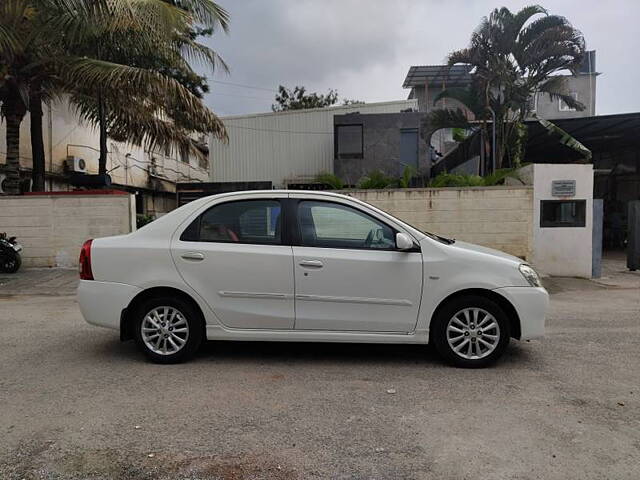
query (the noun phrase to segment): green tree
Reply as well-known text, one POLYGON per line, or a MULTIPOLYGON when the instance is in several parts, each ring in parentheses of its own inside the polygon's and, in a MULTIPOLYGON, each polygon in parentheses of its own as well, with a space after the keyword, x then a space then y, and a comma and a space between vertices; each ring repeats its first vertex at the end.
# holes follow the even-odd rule
POLYGON ((483 20, 472 35, 469 47, 450 53, 448 61, 449 65, 466 64, 472 67, 472 81, 470 86, 464 89, 457 88, 445 89, 434 99, 434 103, 443 98, 456 98, 468 109, 441 109, 433 111, 427 120, 429 124, 427 130, 434 131, 439 128, 470 128, 469 120, 479 120, 482 129, 487 130, 487 122, 495 117, 496 133, 496 167, 518 164, 522 157, 524 119, 531 114, 529 100, 536 93, 546 94, 555 99, 561 99, 574 109, 583 110, 584 106, 568 94, 566 84, 567 78, 558 73, 576 74, 585 54, 585 43, 582 35, 566 18, 550 14, 540 5, 532 5, 514 13, 505 7, 495 10, 483 20))
POLYGON ((276 103, 271 105, 274 112, 292 110, 297 110, 319 108, 335 105, 338 101, 338 92, 332 89, 325 95, 314 93, 307 93, 305 86, 297 86, 292 90, 280 85, 277 93, 275 97, 276 103))

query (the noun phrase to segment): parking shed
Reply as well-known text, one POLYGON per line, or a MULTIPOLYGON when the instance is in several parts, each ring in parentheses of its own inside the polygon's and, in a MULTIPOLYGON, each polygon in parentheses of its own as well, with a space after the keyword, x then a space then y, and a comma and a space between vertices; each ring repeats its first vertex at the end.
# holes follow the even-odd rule
MULTIPOLYGON (((628 227, 628 203, 633 200, 640 200, 640 112, 634 113, 554 120, 552 122, 591 150, 594 173, 594 199, 603 199, 604 208, 603 245, 606 250, 620 250, 624 248, 628 227)), ((528 122, 528 137, 525 161, 533 163, 565 163, 572 162, 581 163, 585 161, 580 153, 560 143, 556 135, 550 134, 539 122, 528 122)))

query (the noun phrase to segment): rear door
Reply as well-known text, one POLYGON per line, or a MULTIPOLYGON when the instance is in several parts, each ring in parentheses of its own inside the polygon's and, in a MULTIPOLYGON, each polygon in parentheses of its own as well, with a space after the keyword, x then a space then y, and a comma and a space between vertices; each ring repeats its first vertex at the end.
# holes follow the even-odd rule
POLYGON ((323 200, 307 200, 300 198, 295 207, 298 233, 293 249, 294 258, 296 303, 296 330, 358 331, 377 332, 411 332, 415 329, 422 291, 422 257, 418 247, 415 251, 397 251, 395 244, 395 229, 368 213, 347 204, 323 200))
POLYGON ((283 230, 282 199, 265 197, 240 200, 231 200, 216 204, 199 215, 173 242, 172 254, 180 275, 203 298, 225 326, 233 328, 266 329, 292 329, 294 325, 294 295, 292 249, 286 240, 283 230))

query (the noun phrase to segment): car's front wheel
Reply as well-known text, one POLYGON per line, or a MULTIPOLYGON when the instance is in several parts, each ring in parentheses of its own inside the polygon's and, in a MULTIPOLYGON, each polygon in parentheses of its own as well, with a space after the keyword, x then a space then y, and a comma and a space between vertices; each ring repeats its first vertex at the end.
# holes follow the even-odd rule
POLYGON ((178 298, 153 298, 144 302, 136 309, 134 331, 136 343, 141 350, 153 361, 159 363, 177 363, 185 360, 195 353, 199 347, 204 337, 201 318, 192 305, 178 298))
POLYGON ((510 339, 509 319, 498 304, 485 297, 469 295, 457 298, 442 307, 438 312, 432 324, 431 338, 440 354, 448 361, 456 366, 470 368, 486 366, 496 361, 505 351, 510 339))

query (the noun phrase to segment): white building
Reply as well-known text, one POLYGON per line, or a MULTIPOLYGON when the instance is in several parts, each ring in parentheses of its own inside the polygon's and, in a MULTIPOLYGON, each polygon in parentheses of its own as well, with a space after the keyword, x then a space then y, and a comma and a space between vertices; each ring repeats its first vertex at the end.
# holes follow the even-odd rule
POLYGON ((271 181, 274 187, 285 187, 289 184, 310 182, 319 172, 333 172, 334 148, 334 116, 357 112, 362 113, 395 113, 409 109, 417 109, 417 99, 386 102, 361 104, 314 109, 231 116, 222 118, 229 135, 228 145, 212 139, 210 143, 211 173, 211 182, 264 181, 271 181))
MULTIPOLYGON (((113 186, 136 194, 137 213, 156 215, 165 213, 175 208, 175 198, 176 182, 206 182, 209 178, 209 167, 207 163, 190 156, 179 156, 174 153, 156 151, 150 152, 141 147, 113 141, 108 139, 108 149, 107 170, 112 178, 113 186)), ((43 131, 46 163, 45 170, 46 174, 45 187, 47 191, 73 190, 68 181, 68 175, 73 168, 73 161, 67 162, 69 156, 85 160, 81 163, 76 162, 76 169, 84 170, 89 174, 98 174, 99 142, 99 131, 90 125, 81 123, 75 113, 65 101, 43 106, 43 131), (85 168, 79 168, 83 163, 85 168)), ((30 119, 28 114, 21 123, 20 142, 20 150, 21 176, 27 185, 31 174, 32 160, 30 137, 30 119)), ((7 124, 0 122, 0 181, 6 160, 6 147, 4 143, 7 124)))

